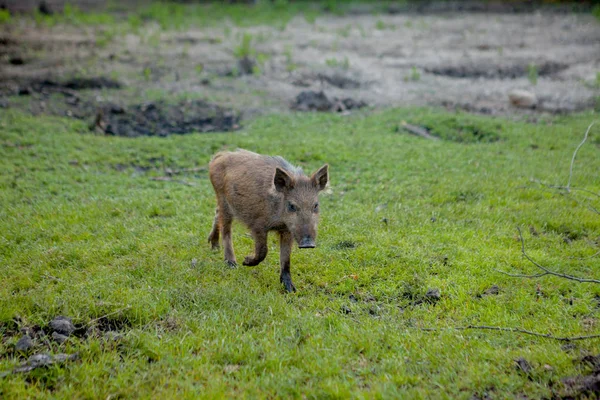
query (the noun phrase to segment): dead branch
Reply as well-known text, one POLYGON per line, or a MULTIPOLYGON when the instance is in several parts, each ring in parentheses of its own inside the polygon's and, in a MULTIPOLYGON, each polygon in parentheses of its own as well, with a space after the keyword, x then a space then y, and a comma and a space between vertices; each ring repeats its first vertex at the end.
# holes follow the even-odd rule
POLYGON ((518 274, 508 273, 508 272, 496 269, 495 270, 495 271, 500 273, 511 277, 528 278, 538 278, 548 274, 545 273, 542 273, 529 275, 525 274, 518 274))
POLYGON ((439 140, 439 138, 432 135, 431 135, 427 129, 417 126, 406 123, 408 122, 402 121, 400 125, 400 126, 408 132, 426 139, 433 140, 439 140))
MULTIPOLYGON (((549 334, 540 333, 527 330, 519 328, 505 327, 490 326, 480 325, 466 325, 468 326, 456 327, 452 327, 447 329, 458 330, 490 330, 508 332, 519 333, 560 341, 574 341, 591 339, 600 338, 600 334, 589 335, 568 337, 560 337, 549 334)), ((439 328, 420 328, 421 330, 426 331, 440 331, 444 329, 439 328)))
POLYGON ((513 274, 502 271, 497 271, 506 275, 514 277, 531 278, 538 278, 547 275, 551 275, 583 283, 596 283, 600 284, 600 280, 592 279, 581 278, 570 275, 557 272, 551 270, 541 265, 534 260, 529 256, 525 250, 525 246, 523 236, 520 227, 516 227, 519 233, 519 237, 521 244, 521 249, 523 256, 535 266, 543 271, 542 273, 530 275, 513 274))
POLYGON ((565 188, 568 193, 570 192, 570 187, 573 169, 573 167, 577 153, 586 141, 588 137, 590 130, 595 123, 597 121, 592 121, 590 125, 588 127, 584 136, 584 138, 580 144, 577 147, 573 154, 571 162, 569 176, 567 184, 565 188))
POLYGON ((174 182, 186 185, 187 186, 192 186, 192 187, 196 186, 196 184, 182 180, 177 180, 167 176, 162 176, 160 177, 152 177, 149 179, 156 181, 161 181, 174 182))

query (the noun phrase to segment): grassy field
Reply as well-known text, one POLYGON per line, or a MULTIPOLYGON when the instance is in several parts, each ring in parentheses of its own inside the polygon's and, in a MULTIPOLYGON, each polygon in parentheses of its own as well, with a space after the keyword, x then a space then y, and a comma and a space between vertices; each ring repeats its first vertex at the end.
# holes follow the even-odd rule
MULTIPOLYGON (((568 195, 537 183, 566 185, 572 153, 595 114, 545 119, 533 124, 419 109, 394 109, 347 116, 307 114, 259 117, 240 132, 130 139, 92 135, 84 122, 0 110, 0 282, 0 371, 10 371, 36 352, 79 354, 79 360, 0 377, 1 398, 218 398, 222 397, 391 398, 539 398, 567 392, 561 379, 587 371, 576 359, 598 351, 599 338, 568 343, 516 333, 450 329, 470 325, 514 327, 561 336, 598 334, 600 286, 547 276, 537 279, 512 278, 497 270, 528 274, 541 272, 522 257, 516 227, 522 227, 528 253, 545 267, 583 277, 600 279, 598 252, 600 228, 597 197, 577 190, 568 195), (292 253, 292 272, 298 293, 286 294, 279 283, 277 244, 272 236, 266 261, 258 267, 225 268, 221 252, 211 252, 206 241, 216 203, 204 166, 217 150, 239 148, 283 156, 308 170, 330 163, 331 189, 321 199, 322 217, 317 249, 292 253), (63 345, 39 337, 28 354, 13 350, 22 328, 48 330, 48 322, 58 315, 70 316, 78 329, 63 345), (431 127, 448 140, 432 141, 409 135, 397 127, 404 121, 431 127), (532 366, 527 372, 518 369, 514 360, 522 357, 532 366), (172 181, 152 180, 172 170, 172 181), (426 296, 428 289, 439 289, 440 297, 426 296)), ((600 192, 600 127, 596 126, 577 156, 571 186, 600 192)), ((252 251, 252 241, 243 226, 234 225, 234 244, 239 258, 252 251)))

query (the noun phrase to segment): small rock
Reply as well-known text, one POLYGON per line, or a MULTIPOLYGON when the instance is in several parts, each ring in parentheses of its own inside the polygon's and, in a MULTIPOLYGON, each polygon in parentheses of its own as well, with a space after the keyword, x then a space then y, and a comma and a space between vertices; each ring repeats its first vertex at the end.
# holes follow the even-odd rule
POLYGON ((500 290, 499 286, 495 285, 492 286, 485 290, 483 294, 486 295, 498 295, 500 291, 500 290))
POLYGON ((428 289, 425 295, 425 297, 426 301, 434 303, 440 300, 441 298, 441 294, 440 289, 436 288, 431 288, 429 289, 428 289))
POLYGON ((197 266, 198 260, 195 258, 194 257, 191 261, 191 267, 194 268, 197 266))
POLYGON ((28 358, 27 364, 34 367, 38 366, 47 365, 51 363, 52 361, 52 356, 48 354, 44 353, 40 353, 42 354, 35 354, 28 358))
POLYGON ((61 334, 55 331, 55 332, 52 333, 52 337, 57 343, 61 344, 68 340, 68 336, 61 334))
POLYGON ((344 314, 348 314, 352 313, 351 309, 345 305, 341 307, 341 312, 344 314))
POLYGON ((524 108, 533 108, 537 106, 538 101, 534 93, 525 90, 517 89, 513 89, 508 94, 509 100, 511 104, 517 107, 524 108))
POLYGON ((358 299, 352 294, 349 295, 349 300, 355 303, 358 302, 358 299))
POLYGON ((63 335, 69 336, 75 329, 74 325, 72 323, 70 318, 62 316, 58 316, 50 322, 50 327, 56 332, 63 335))
POLYGON ((28 350, 34 346, 34 344, 32 340, 28 335, 23 335, 18 341, 15 346, 15 350, 17 351, 24 352, 28 350))
POLYGON ((531 372, 533 368, 532 367, 530 363, 522 357, 519 358, 515 360, 515 361, 517 369, 522 372, 526 373, 526 374, 531 372))

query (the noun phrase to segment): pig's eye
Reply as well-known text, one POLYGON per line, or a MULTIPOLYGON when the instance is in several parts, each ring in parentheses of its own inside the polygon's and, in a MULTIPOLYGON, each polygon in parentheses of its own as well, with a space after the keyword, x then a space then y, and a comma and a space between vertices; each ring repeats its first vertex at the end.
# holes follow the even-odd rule
POLYGON ((315 212, 315 213, 319 211, 319 203, 316 203, 313 208, 313 212, 315 212))
POLYGON ((288 202, 287 207, 288 211, 290 212, 294 212, 298 211, 298 208, 293 204, 288 202))

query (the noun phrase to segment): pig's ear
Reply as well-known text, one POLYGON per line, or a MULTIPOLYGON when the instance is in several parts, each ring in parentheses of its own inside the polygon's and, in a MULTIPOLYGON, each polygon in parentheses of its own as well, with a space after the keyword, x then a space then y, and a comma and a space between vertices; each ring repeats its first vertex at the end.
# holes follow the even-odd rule
POLYGON ((328 173, 328 164, 326 164, 323 166, 317 171, 312 175, 311 179, 314 185, 318 188, 319 191, 325 189, 326 186, 329 180, 328 173))
POLYGON ((274 179, 274 184, 277 191, 282 192, 287 191, 292 189, 294 184, 292 177, 286 172, 280 168, 276 168, 274 179))

